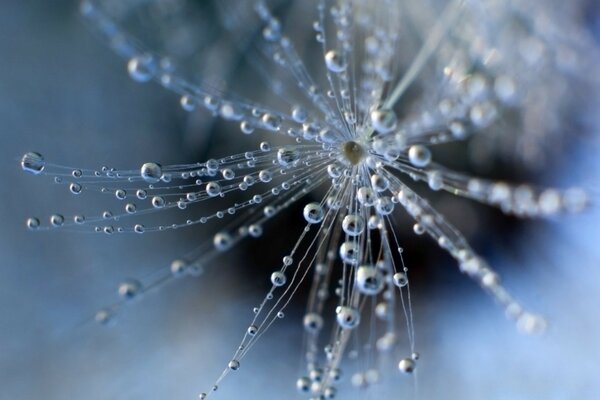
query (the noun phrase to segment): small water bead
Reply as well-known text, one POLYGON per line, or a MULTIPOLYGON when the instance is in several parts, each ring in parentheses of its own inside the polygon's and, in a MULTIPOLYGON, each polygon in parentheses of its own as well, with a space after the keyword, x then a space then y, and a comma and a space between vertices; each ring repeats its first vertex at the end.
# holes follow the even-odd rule
POLYGON ((50 221, 51 225, 55 227, 59 227, 63 225, 64 223, 64 216, 63 216, 60 214, 54 214, 50 216, 50 221))
POLYGON ((21 162, 21 166, 24 171, 31 173, 35 175, 42 173, 45 167, 45 162, 44 158, 40 153, 34 152, 28 152, 23 155, 21 162))
POLYGON ((80 194, 82 190, 82 186, 80 184, 76 183, 71 183, 69 187, 70 192, 74 194, 80 194))
POLYGON ((115 192, 115 197, 119 200, 124 200, 126 197, 126 191, 122 189, 117 189, 115 192))
POLYGON ((280 129, 282 121, 281 117, 269 113, 265 113, 262 117, 261 120, 265 128, 272 131, 277 131, 280 129))
POLYGON ((521 333, 532 335, 544 333, 547 327, 546 321, 541 317, 537 315, 526 312, 524 312, 517 318, 517 327, 521 333))
POLYGON ((354 308, 347 306, 341 306, 336 309, 336 319, 339 325, 344 329, 354 329, 359 325, 360 321, 360 315, 359 311, 354 308))
POLYGON ((323 208, 319 203, 314 202, 308 204, 304 207, 303 214, 306 221, 311 224, 316 224, 322 222, 325 214, 323 208))
POLYGON ((313 383, 322 381, 324 373, 323 374, 323 369, 319 368, 311 368, 309 371, 309 378, 313 383))
POLYGON ((104 325, 108 325, 112 322, 114 317, 113 312, 109 309, 102 309, 97 311, 94 317, 94 320, 98 323, 104 325))
POLYGON ((114 227, 112 226, 105 226, 102 230, 105 234, 110 235, 112 235, 114 232, 114 227))
POLYGON ((137 233, 141 234, 145 232, 145 228, 144 225, 140 224, 136 224, 134 227, 134 232, 137 233))
POLYGON ((140 282, 136 280, 126 280, 119 285, 118 289, 118 293, 121 298, 125 300, 131 300, 141 294, 142 290, 142 286, 140 282))
POLYGON ((304 316, 303 321, 303 325, 306 331, 311 333, 315 333, 321 330, 323 326, 324 322, 322 316, 316 313, 309 313, 304 316))
POLYGON ((399 361, 398 367, 400 371, 401 372, 407 374, 413 373, 416 367, 416 361, 411 358, 405 358, 399 361))
POLYGON ((175 259, 177 260, 173 260, 170 266, 170 270, 172 275, 176 277, 180 277, 184 275, 187 271, 188 267, 188 263, 183 260, 179 259, 175 259))
POLYGON ((469 117, 472 123, 477 127, 482 129, 487 127, 496 119, 498 112, 495 105, 488 101, 476 104, 470 109, 469 117))
POLYGON ((389 185, 389 180, 385 177, 381 175, 377 174, 373 174, 371 177, 371 184, 374 190, 378 192, 382 192, 388 189, 389 185))
POLYGON ((388 215, 392 213, 394 209, 394 203, 389 196, 385 196, 378 199, 377 200, 375 204, 375 207, 377 211, 380 215, 388 215))
POLYGON ((230 234, 222 232, 215 234, 214 238, 213 239, 213 243, 216 249, 220 251, 225 251, 229 249, 232 245, 233 243, 233 239, 230 234))
POLYGON ((357 265, 360 257, 360 250, 358 244, 354 242, 344 242, 340 247, 339 252, 341 259, 345 262, 352 265, 357 265))
POLYGON ((247 329, 247 334, 250 336, 255 336, 257 334, 259 327, 255 325, 250 325, 247 329))
POLYGON ((305 393, 310 391, 311 385, 312 384, 311 380, 307 377, 303 377, 298 379, 296 383, 296 387, 299 392, 305 393))
POLYGON ((326 399, 332 399, 336 397, 337 391, 335 387, 329 386, 325 388, 323 392, 323 397, 326 399))
POLYGON ((280 287, 286 284, 287 279, 284 273, 280 271, 276 271, 271 274, 271 275, 270 279, 272 284, 277 287, 280 287))
POLYGON ((245 134, 250 134, 254 132, 255 128, 253 124, 251 122, 247 121, 242 121, 240 124, 240 130, 245 134))
POLYGON ((223 103, 219 108, 219 113, 223 119, 228 120, 236 121, 241 120, 244 114, 242 108, 236 104, 230 103, 223 103))
POLYGON ((413 226, 413 230, 415 234, 420 235, 424 234, 425 232, 425 228, 419 223, 415 223, 413 226))
POLYGON ((250 236, 256 238, 260 237, 263 233, 263 230, 261 226, 256 224, 251 224, 248 228, 248 232, 250 236))
POLYGON ((358 202, 364 206, 365 206, 369 207, 374 205, 377 198, 372 189, 368 187, 360 187, 357 192, 357 196, 358 202))
POLYGON ((270 171, 266 170, 261 170, 258 176, 260 181, 264 183, 267 183, 271 181, 272 179, 272 174, 270 171))
POLYGON ((293 259, 290 255, 283 257, 283 263, 285 266, 289 266, 293 263, 293 259))
POLYGON ((264 215, 267 217, 271 217, 275 215, 276 211, 275 207, 271 206, 266 206, 263 210, 264 215))
POLYGON ((279 164, 283 167, 290 167, 294 165, 300 158, 300 153, 297 149, 291 148, 280 148, 277 153, 277 159, 279 164))
POLYGON ((231 180, 235 178, 235 173, 232 169, 228 168, 222 170, 222 175, 225 180, 231 180))
POLYGON ((142 189, 140 189, 136 191, 136 197, 141 200, 143 200, 147 198, 147 191, 142 189))
POLYGON ((255 178, 251 175, 246 175, 245 177, 244 175, 243 182, 245 183, 249 186, 252 186, 255 182, 255 178))
POLYGON ((343 58, 341 54, 334 50, 331 50, 325 53, 325 62, 327 67, 331 72, 338 73, 342 72, 346 69, 346 65, 343 58))
POLYGON ((73 218, 74 223, 80 225, 84 223, 85 223, 85 217, 82 215, 75 215, 73 218))
POLYGON ((400 288, 404 287, 408 284, 408 280, 407 275, 401 272, 398 272, 393 275, 393 280, 395 285, 400 288))
POLYGON ((188 95, 183 95, 180 100, 180 104, 183 109, 188 112, 190 112, 194 111, 197 105, 196 101, 192 96, 188 95))
POLYGON ((208 196, 213 197, 218 196, 221 192, 221 186, 216 182, 209 182, 206 186, 206 192, 208 196))
POLYGON ((233 371, 234 371, 238 370, 240 366, 240 362, 239 361, 234 359, 235 360, 231 360, 228 364, 228 368, 233 371))
POLYGON ((371 216, 370 216, 368 221, 367 223, 367 227, 371 230, 378 229, 382 227, 383 227, 383 219, 378 215, 373 215, 371 216))
POLYGON ((370 116, 372 125, 374 129, 378 132, 382 134, 386 134, 391 132, 396 129, 397 125, 397 117, 394 111, 387 109, 376 109, 371 112, 370 116))
POLYGON ((39 228, 40 224, 40 222, 38 218, 31 217, 33 218, 28 218, 26 221, 26 225, 28 229, 33 230, 39 228))
POLYGON ((132 214, 136 212, 137 210, 137 208, 135 204, 133 203, 129 203, 125 205, 125 210, 128 214, 132 214))
POLYGON ((269 143, 265 141, 264 141, 262 142, 261 142, 259 147, 262 152, 267 152, 271 150, 271 147, 269 143))
POLYGON ((349 214, 344 217, 342 223, 342 227, 345 233, 350 236, 354 237, 360 235, 364 230, 365 226, 365 222, 362 216, 355 214, 349 214))
POLYGON ((276 316, 277 316, 277 318, 281 319, 285 317, 285 316, 284 312, 280 311, 279 311, 276 316))
POLYGON ((414 166, 420 168, 426 167, 431 161, 431 154, 430 150, 426 147, 422 145, 414 145, 409 148, 408 155, 410 163, 414 166))
POLYGON ((161 180, 162 174, 162 168, 160 164, 152 162, 143 164, 140 170, 140 174, 143 179, 147 182, 152 184, 157 183, 161 180))
POLYGON ((159 196, 154 196, 151 201, 153 207, 159 209, 164 207, 166 203, 165 199, 163 197, 159 196))
POLYGON ((356 280, 356 284, 360 292, 366 295, 376 295, 381 292, 384 286, 384 278, 380 270, 373 266, 360 266, 357 271, 356 280))
POLYGON ((262 33, 265 40, 273 42, 281 39, 281 24, 276 18, 271 18, 268 23, 263 29, 262 33))
POLYGON ((292 118, 295 122, 300 123, 304 123, 308 117, 308 115, 307 110, 300 106, 294 106, 292 109, 292 118))
POLYGON ((339 178, 342 174, 342 170, 339 166, 334 164, 331 164, 327 166, 327 170, 328 174, 331 178, 339 178))

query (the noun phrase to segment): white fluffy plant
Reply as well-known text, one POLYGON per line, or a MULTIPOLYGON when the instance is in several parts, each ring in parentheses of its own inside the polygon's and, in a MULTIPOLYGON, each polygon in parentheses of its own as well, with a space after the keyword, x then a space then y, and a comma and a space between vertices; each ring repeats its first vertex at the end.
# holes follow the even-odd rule
POLYGON ((455 259, 460 271, 480 285, 498 304, 523 333, 541 333, 546 326, 543 318, 525 309, 502 284, 496 271, 469 245, 463 236, 413 188, 424 184, 432 191, 446 191, 523 218, 543 218, 582 211, 590 201, 580 188, 548 189, 526 184, 487 180, 438 165, 430 149, 454 142, 469 142, 474 157, 508 155, 533 166, 542 165, 549 142, 560 148, 568 140, 562 131, 576 115, 564 117, 565 111, 585 102, 575 88, 596 88, 594 44, 580 24, 578 2, 465 0, 411 2, 395 0, 323 1, 268 4, 264 1, 215 1, 212 6, 185 1, 84 1, 80 10, 87 21, 126 61, 130 77, 139 82, 154 82, 177 94, 186 111, 206 110, 215 117, 238 124, 242 134, 256 138, 256 144, 243 153, 229 154, 192 164, 162 165, 151 160, 132 170, 69 168, 46 162, 39 153, 26 153, 21 162, 25 171, 54 177, 74 194, 91 189, 115 198, 120 207, 93 215, 52 215, 48 226, 31 217, 26 224, 34 230, 61 229, 96 232, 109 235, 146 234, 206 223, 223 229, 189 255, 175 261, 165 273, 149 282, 125 281, 117 289, 123 300, 97 313, 96 320, 106 323, 127 301, 179 277, 196 275, 243 240, 261 240, 261 235, 291 204, 302 202, 306 226, 270 276, 270 288, 263 301, 248 315, 248 328, 222 373, 200 398, 210 397, 229 373, 237 370, 254 344, 280 317, 303 282, 311 280, 305 317, 304 375, 297 380, 297 389, 316 399, 333 397, 355 334, 372 345, 368 352, 365 372, 353 375, 350 382, 359 387, 377 380, 377 354, 394 352, 401 373, 413 373, 420 357, 415 346, 408 267, 404 264, 395 215, 405 213, 414 220, 414 235, 427 235, 455 259), (203 26, 179 22, 219 15, 228 39, 218 38, 203 26), (177 210, 171 225, 149 225, 149 213, 177 210), (206 204, 212 211, 191 219, 189 210, 206 204), (142 23, 146 20, 164 27, 159 34, 142 23), (224 42, 238 47, 238 55, 224 51, 224 42), (306 200, 308 193, 319 199, 313 202, 306 200))

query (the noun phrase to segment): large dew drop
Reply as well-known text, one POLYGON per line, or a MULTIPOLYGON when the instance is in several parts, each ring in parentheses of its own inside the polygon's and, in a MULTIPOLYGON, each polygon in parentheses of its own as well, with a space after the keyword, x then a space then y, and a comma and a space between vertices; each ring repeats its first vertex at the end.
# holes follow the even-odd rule
POLYGON ((397 117, 393 110, 386 109, 379 109, 372 111, 370 115, 373 128, 379 133, 384 134, 391 132, 396 129, 397 125, 397 117))
POLYGON ((343 61, 342 56, 337 52, 333 50, 329 50, 325 55, 325 62, 328 69, 333 72, 338 73, 342 72, 346 69, 346 65, 343 61))
POLYGON ((140 172, 141 177, 148 183, 157 183, 160 181, 162 174, 162 167, 156 163, 150 162, 142 165, 140 172))
POLYGON ((29 152, 24 154, 21 160, 21 166, 24 171, 37 175, 44 171, 45 165, 45 161, 42 155, 36 152, 29 152))

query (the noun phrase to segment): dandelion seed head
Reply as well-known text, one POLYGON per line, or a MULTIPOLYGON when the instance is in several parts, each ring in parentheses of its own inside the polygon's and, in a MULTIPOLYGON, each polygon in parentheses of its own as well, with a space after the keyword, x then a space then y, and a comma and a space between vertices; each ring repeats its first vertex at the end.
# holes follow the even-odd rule
MULTIPOLYGON (((246 239, 260 240, 271 222, 294 205, 300 204, 305 225, 292 248, 281 251, 280 262, 271 273, 267 295, 253 311, 240 344, 211 390, 200 394, 201 400, 211 395, 230 371, 237 371, 249 350, 278 319, 286 318, 286 307, 303 284, 311 278, 307 310, 301 322, 305 332, 305 375, 296 381, 297 390, 317 398, 334 398, 343 359, 367 358, 364 368, 350 376, 350 383, 359 388, 381 380, 371 349, 384 353, 398 350, 400 331, 405 328, 408 343, 398 364, 399 372, 410 374, 415 370, 417 358, 411 307, 409 269, 404 262, 395 214, 403 212, 413 220, 407 227, 417 235, 426 235, 456 260, 460 271, 471 278, 498 303, 523 333, 542 333, 545 320, 524 309, 502 285, 501 278, 415 186, 421 184, 433 191, 443 191, 498 208, 504 213, 522 217, 550 217, 584 210, 590 199, 578 187, 564 190, 478 178, 444 167, 430 149, 444 144, 493 137, 505 115, 512 127, 531 133, 528 123, 540 114, 539 85, 569 67, 568 56, 559 57, 543 31, 503 30, 507 20, 528 15, 528 6, 494 4, 487 19, 480 18, 484 10, 472 1, 452 0, 435 11, 440 15, 412 15, 405 5, 391 0, 318 2, 312 28, 323 65, 318 78, 306 65, 281 21, 263 0, 236 3, 225 1, 216 6, 224 15, 223 24, 235 43, 245 48, 248 64, 255 67, 275 96, 269 101, 251 100, 186 74, 178 62, 181 54, 165 57, 146 47, 128 32, 125 19, 101 1, 86 1, 80 10, 93 26, 127 62, 127 70, 134 82, 153 82, 176 94, 180 106, 189 113, 204 112, 233 124, 245 135, 262 136, 252 149, 194 163, 168 165, 150 161, 133 170, 105 167, 95 170, 48 164, 39 153, 27 152, 20 161, 24 172, 55 177, 55 184, 67 185, 72 195, 87 191, 109 195, 119 206, 93 215, 51 215, 48 227, 32 216, 25 223, 31 230, 64 229, 117 235, 127 233, 146 234, 197 225, 216 225, 219 230, 190 255, 172 262, 164 276, 147 284, 137 280, 124 281, 117 289, 123 303, 176 278, 199 275, 218 258, 246 239), (413 18, 428 21, 427 28, 413 38, 404 31, 401 23, 413 18), (170 222, 155 223, 152 214, 169 212, 170 222), (365 331, 370 339, 362 346, 352 344, 365 331), (329 321, 334 322, 330 339, 321 334, 329 321), (418 48, 408 57, 400 48, 418 48), (376 317, 385 328, 373 328, 376 317), (396 319, 401 312, 404 316, 403 327, 396 319), (200 208, 200 217, 189 211, 200 208), (277 73, 263 67, 272 64, 277 73)), ((553 97, 543 109, 546 115, 561 107, 558 102, 565 89, 551 80, 553 97)), ((105 324, 121 304, 94 319, 105 324)))

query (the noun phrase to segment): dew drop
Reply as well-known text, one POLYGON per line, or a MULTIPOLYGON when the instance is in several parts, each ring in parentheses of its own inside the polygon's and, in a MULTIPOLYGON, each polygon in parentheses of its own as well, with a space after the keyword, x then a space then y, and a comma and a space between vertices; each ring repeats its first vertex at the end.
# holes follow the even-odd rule
POLYGON ((21 166, 24 171, 37 175, 43 171, 45 167, 45 161, 42 155, 38 153, 34 152, 29 152, 24 154, 21 160, 21 166))
POLYGON ((31 230, 34 230, 40 227, 40 222, 38 218, 33 218, 33 217, 27 219, 26 224, 27 228, 31 230))
POLYGON ((156 70, 156 66, 154 58, 150 55, 142 55, 140 56, 136 56, 130 59, 127 66, 128 71, 131 78, 136 81, 142 83, 151 80, 156 70))
POLYGON ((430 163, 431 159, 431 154, 430 150, 426 147, 422 145, 414 145, 409 148, 408 155, 410 163, 414 166, 421 168, 426 166, 430 163))
POLYGON ((394 111, 387 109, 378 109, 371 112, 370 116, 372 125, 375 130, 381 134, 385 134, 391 132, 396 129, 397 125, 397 117, 394 111))
POLYGON ((327 67, 331 72, 338 73, 343 72, 346 68, 346 66, 341 55, 335 50, 329 50, 325 55, 325 62, 327 67))
POLYGON ((140 172, 141 177, 148 183, 157 183, 160 181, 162 174, 162 167, 156 163, 150 162, 142 165, 140 172))
POLYGON ((324 212, 323 207, 318 203, 314 202, 308 204, 304 207, 303 214, 306 221, 311 224, 315 224, 319 223, 323 220, 324 216, 324 212))

